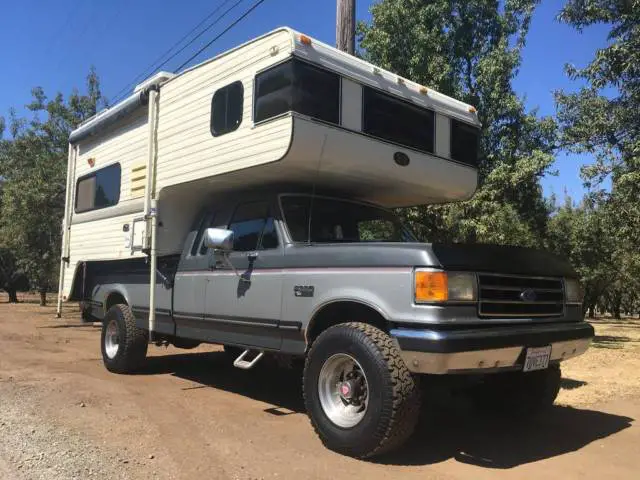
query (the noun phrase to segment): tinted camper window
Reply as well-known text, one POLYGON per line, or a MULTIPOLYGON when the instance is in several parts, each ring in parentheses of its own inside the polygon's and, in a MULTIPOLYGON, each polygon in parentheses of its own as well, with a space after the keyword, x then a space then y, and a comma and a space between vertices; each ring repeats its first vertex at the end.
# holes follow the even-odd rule
POLYGON ((96 171, 79 179, 77 183, 76 190, 75 209, 76 213, 91 211, 115 205, 119 202, 121 182, 121 167, 119 162, 96 171))
POLYGON ((320 120, 335 124, 339 124, 340 98, 340 79, 339 75, 321 69, 296 59, 292 59, 257 75, 255 82, 255 96, 254 121, 259 122, 287 112, 292 111, 320 120))
POLYGON ((479 143, 479 129, 459 121, 451 119, 451 158, 458 161, 472 166, 476 166, 477 162, 479 143))
POLYGON ((434 112, 381 92, 369 87, 363 86, 363 132, 376 137, 401 145, 411 147, 424 152, 432 153, 434 149, 434 112))
POLYGON ((244 93, 243 90, 243 85, 239 80, 216 91, 212 99, 210 128, 213 136, 219 136, 236 130, 242 122, 244 93))

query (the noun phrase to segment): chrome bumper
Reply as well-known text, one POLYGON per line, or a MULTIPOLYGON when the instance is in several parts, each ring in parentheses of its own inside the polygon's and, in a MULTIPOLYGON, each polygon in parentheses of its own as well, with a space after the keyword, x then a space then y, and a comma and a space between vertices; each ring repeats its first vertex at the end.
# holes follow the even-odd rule
POLYGON ((400 354, 410 371, 415 373, 434 374, 463 373, 480 373, 493 370, 522 368, 526 348, 547 345, 552 345, 550 361, 562 361, 585 353, 589 346, 593 337, 593 328, 584 322, 575 324, 542 326, 533 324, 527 328, 517 327, 503 327, 472 330, 443 331, 402 329, 395 329, 390 332, 400 350, 400 354))

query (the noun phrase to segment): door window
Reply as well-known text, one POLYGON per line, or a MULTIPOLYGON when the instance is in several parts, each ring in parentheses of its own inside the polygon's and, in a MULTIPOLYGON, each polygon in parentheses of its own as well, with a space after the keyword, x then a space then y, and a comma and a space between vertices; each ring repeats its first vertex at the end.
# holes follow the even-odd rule
POLYGON ((277 236, 273 219, 269 212, 269 206, 267 202, 253 202, 240 205, 236 208, 228 228, 234 232, 234 250, 243 252, 247 251, 267 249, 277 247, 278 243, 277 236))

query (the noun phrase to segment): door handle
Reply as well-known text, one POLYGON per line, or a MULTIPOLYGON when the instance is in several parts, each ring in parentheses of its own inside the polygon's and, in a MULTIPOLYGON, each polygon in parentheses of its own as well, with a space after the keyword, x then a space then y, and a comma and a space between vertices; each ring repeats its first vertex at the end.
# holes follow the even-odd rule
POLYGON ((257 251, 255 252, 250 252, 247 254, 247 258, 251 261, 257 259, 259 255, 257 251))

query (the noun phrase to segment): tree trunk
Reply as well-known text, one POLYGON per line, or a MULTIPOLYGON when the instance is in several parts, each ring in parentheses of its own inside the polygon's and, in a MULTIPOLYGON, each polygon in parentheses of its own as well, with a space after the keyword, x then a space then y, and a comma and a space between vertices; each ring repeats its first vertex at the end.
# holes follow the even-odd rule
POLYGON ((612 308, 613 312, 612 310, 613 315, 616 320, 620 320, 621 318, 621 306, 619 301, 614 301, 612 308))
POLYGON ((17 292, 15 288, 10 287, 5 291, 7 291, 9 298, 9 302, 12 303, 18 303, 17 292))
POLYGON ((47 304, 47 297, 46 299, 47 290, 46 288, 42 288, 39 290, 40 296, 40 306, 46 306, 47 304))
POLYGON ((588 307, 588 318, 592 319, 595 318, 595 306, 592 305, 588 307))

